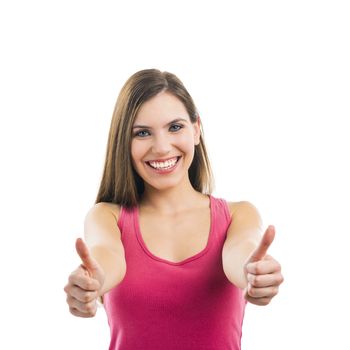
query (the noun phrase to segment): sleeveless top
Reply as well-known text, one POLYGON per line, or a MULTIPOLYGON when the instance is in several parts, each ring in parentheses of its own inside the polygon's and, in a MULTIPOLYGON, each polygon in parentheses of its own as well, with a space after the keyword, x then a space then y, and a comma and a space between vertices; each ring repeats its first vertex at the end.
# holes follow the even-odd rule
POLYGON ((147 248, 142 238, 139 225, 139 212, 137 206, 131 209, 121 208, 118 224, 124 249, 127 268, 125 277, 120 283, 104 295, 104 303, 111 334, 109 350, 233 350, 241 349, 242 326, 246 302, 242 290, 231 283, 224 274, 222 262, 222 249, 231 220, 227 202, 209 195, 211 219, 210 231, 206 247, 198 253, 180 262, 172 262, 155 256, 147 248))

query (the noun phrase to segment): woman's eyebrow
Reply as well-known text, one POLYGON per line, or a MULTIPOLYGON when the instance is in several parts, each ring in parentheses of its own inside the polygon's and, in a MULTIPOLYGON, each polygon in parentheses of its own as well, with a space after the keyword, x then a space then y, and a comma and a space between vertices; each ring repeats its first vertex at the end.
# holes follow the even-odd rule
MULTIPOLYGON (((169 126, 169 125, 180 121, 187 122, 188 122, 188 120, 183 118, 178 118, 176 119, 175 119, 165 125, 165 126, 169 126)), ((134 124, 133 129, 136 128, 143 128, 152 129, 152 127, 145 125, 135 125, 134 124)))

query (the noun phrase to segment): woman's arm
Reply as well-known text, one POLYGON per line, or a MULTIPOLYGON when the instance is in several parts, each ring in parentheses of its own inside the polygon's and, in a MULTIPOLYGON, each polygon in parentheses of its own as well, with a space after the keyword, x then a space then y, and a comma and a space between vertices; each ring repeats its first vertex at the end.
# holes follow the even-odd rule
POLYGON ((76 241, 76 250, 82 261, 81 265, 69 275, 68 282, 64 288, 67 295, 67 303, 72 314, 79 317, 91 317, 95 316, 97 309, 96 302, 97 298, 102 297, 104 293, 111 289, 120 282, 124 278, 126 270, 126 266, 123 246, 120 237, 120 233, 117 223, 117 218, 119 214, 119 207, 114 207, 109 203, 98 203, 89 211, 85 218, 84 227, 85 237, 87 244, 79 237, 76 241))
POLYGON ((257 305, 267 305, 278 292, 278 287, 283 281, 280 264, 273 258, 266 253, 275 236, 275 230, 273 226, 269 226, 261 239, 262 227, 262 220, 256 208, 250 202, 239 202, 237 203, 230 203, 230 207, 232 216, 232 221, 228 230, 222 253, 223 267, 225 273, 229 281, 240 288, 245 289, 245 297, 247 301, 257 305))
POLYGON ((85 218, 84 225, 84 232, 85 240, 93 257, 98 263, 103 270, 105 277, 104 282, 98 294, 101 296, 121 282, 125 275, 126 271, 126 264, 123 244, 122 244, 120 231, 117 225, 117 221, 119 213, 119 207, 115 205, 111 208, 112 204, 108 203, 99 203, 90 209, 85 218))
POLYGON ((232 221, 228 229, 226 240, 223 247, 222 258, 224 271, 230 282, 243 289, 247 286, 247 282, 244 269, 245 264, 253 252, 257 247, 261 239, 261 235, 263 230, 262 225, 262 220, 256 208, 250 203, 245 201, 241 202, 229 203, 232 221))

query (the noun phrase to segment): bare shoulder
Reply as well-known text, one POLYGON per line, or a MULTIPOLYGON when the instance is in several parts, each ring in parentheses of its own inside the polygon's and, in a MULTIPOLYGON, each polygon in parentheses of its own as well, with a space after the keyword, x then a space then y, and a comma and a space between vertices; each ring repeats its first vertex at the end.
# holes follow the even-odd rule
POLYGON ((229 202, 228 200, 228 205, 231 217, 231 218, 235 218, 238 216, 256 216, 260 217, 258 210, 251 202, 247 201, 229 202))
POLYGON ((117 224, 120 211, 120 206, 112 203, 101 202, 96 204, 90 209, 86 215, 84 223, 84 235, 87 242, 90 246, 97 245, 115 246, 116 242, 119 242, 121 238, 121 234, 117 224))
POLYGON ((251 202, 247 201, 241 201, 237 202, 228 202, 232 220, 228 229, 227 240, 228 241, 236 243, 247 239, 247 237, 255 241, 259 241, 263 223, 259 212, 255 206, 251 202))
POLYGON ((112 213, 117 221, 118 221, 119 216, 120 212, 120 205, 114 203, 106 202, 100 202, 96 204, 89 210, 92 211, 107 211, 112 213))

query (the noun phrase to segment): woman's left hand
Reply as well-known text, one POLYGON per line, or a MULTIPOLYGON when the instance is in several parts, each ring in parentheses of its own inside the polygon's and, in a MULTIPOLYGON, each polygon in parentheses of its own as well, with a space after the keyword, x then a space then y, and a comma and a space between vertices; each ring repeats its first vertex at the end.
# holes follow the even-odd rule
POLYGON ((279 286, 283 281, 284 279, 281 272, 281 265, 272 257, 266 253, 274 238, 275 234, 275 227, 270 225, 263 236, 259 245, 247 261, 244 268, 245 274, 248 284, 244 292, 245 299, 252 304, 261 305, 265 305, 269 304, 273 297, 278 294, 279 286))

